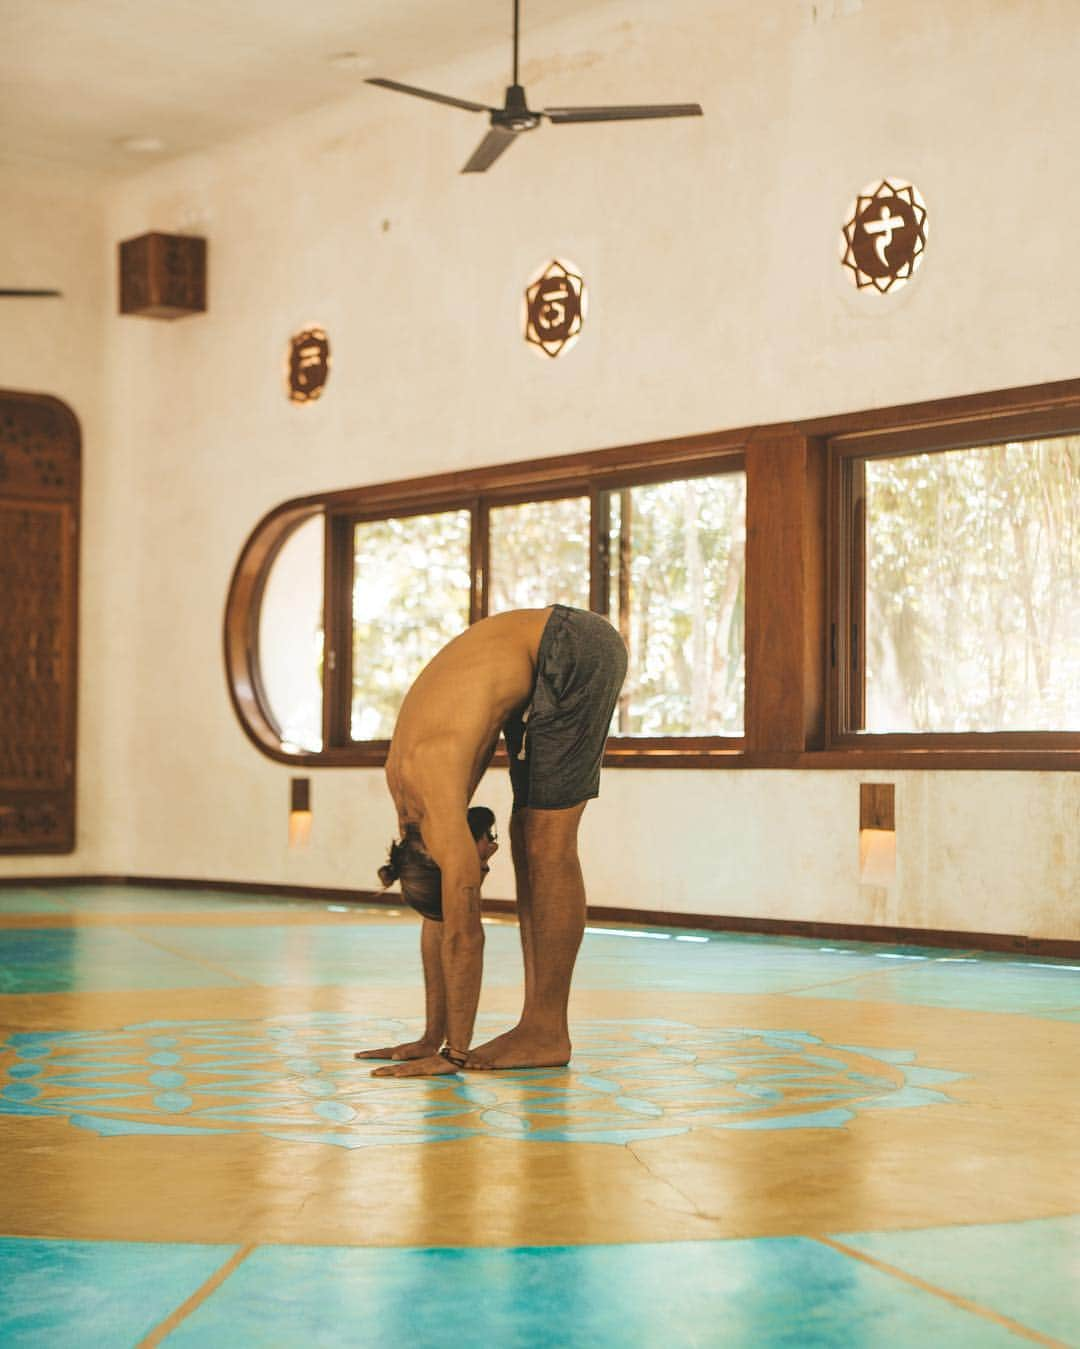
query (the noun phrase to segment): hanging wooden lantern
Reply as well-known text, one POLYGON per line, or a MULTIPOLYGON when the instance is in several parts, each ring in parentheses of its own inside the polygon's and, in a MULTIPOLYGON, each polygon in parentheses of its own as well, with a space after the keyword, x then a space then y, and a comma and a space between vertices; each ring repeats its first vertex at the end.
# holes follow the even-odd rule
POLYGON ((119 245, 120 298, 119 313, 169 319, 206 311, 206 268, 207 242, 205 238, 152 232, 123 242, 119 245))

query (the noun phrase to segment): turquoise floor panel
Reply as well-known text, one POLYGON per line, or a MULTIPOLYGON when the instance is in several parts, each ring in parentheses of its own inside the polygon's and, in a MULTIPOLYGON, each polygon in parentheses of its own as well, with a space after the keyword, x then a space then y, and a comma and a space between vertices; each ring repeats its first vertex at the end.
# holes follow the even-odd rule
POLYGON ((218 968, 209 969, 196 962, 157 946, 143 936, 113 928, 88 928, 0 929, 0 994, 10 994, 239 986, 241 982, 218 968))
POLYGON ((946 1286, 953 1292, 1064 1343, 1080 1343, 1080 1215, 1002 1225, 986 1225, 902 1232, 853 1234, 839 1238, 851 1246, 925 1280, 946 1286))
MULTIPOLYGON (((244 982, 270 987, 302 983, 308 986, 359 985, 368 988, 400 987, 403 981, 422 981, 417 928, 409 923, 346 922, 324 925, 150 927, 147 935, 196 962, 213 962, 244 982)), ((504 966, 506 979, 519 977, 504 957, 517 956, 516 935, 500 929, 493 946, 492 977, 496 978, 504 966)))
POLYGON ((164 1342, 172 1349, 229 1349, 237 1345, 283 1346, 309 1345, 431 1349, 552 1349, 556 1347, 617 1346, 621 1349, 658 1349, 663 1346, 723 1346, 727 1349, 822 1349, 919 1344, 960 1349, 988 1349, 1017 1343, 1012 1335, 996 1325, 812 1241, 799 1238, 767 1238, 751 1241, 502 1249, 408 1249, 260 1248, 164 1342))
MULTIPOLYGON (((729 1349, 893 1349, 905 1345, 949 1349, 988 1349, 1023 1342, 1008 1327, 951 1302, 947 1294, 959 1295, 1063 1344, 1071 1344, 1080 1318, 1075 1276, 1080 1218, 981 1227, 842 1236, 840 1240, 934 1284, 946 1297, 923 1290, 810 1239, 794 1238, 572 1247, 470 1248, 259 1247, 162 1341, 173 1349, 232 1349, 236 1346, 350 1346, 479 1349, 705 1346, 729 1349)), ((224 1266, 238 1248, 221 1246, 0 1238, 0 1344, 13 1349, 126 1349, 151 1332, 224 1266)))
MULTIPOLYGON (((311 908, 313 901, 308 898, 240 891, 218 892, 195 889, 118 885, 72 885, 0 889, 0 913, 118 913, 158 911, 165 913, 186 912, 249 912, 253 907, 287 910, 311 908)), ((370 910, 385 911, 375 906, 364 906, 370 910)))
POLYGON ((0 1344, 9 1349, 129 1349, 152 1331, 229 1259, 235 1248, 218 1246, 0 1238, 0 1344))
POLYGON ((886 1002, 981 1011, 1043 1015, 1074 1010, 1080 1002, 1080 969, 1069 962, 1036 962, 1019 958, 1008 960, 991 955, 970 959, 898 965, 845 982, 828 985, 794 994, 798 996, 886 1002))
POLYGON ((19 889, 0 889, 0 914, 35 914, 48 915, 74 912, 74 906, 71 897, 60 889, 19 889))
MULTIPOLYGON (((575 972, 575 987, 584 990, 628 989, 896 1002, 924 1006, 1031 1014, 1072 1021, 1080 1015, 1080 968, 1073 962, 866 943, 827 944, 812 940, 666 930, 589 928, 575 972)), ((0 994, 220 986, 357 985, 392 988, 420 978, 417 923, 385 919, 375 906, 338 907, 340 920, 324 924, 157 925, 0 930, 0 994)), ((304 900, 163 891, 133 887, 74 887, 70 890, 0 892, 0 912, 43 913, 109 912, 136 908, 151 912, 228 914, 277 907, 323 913, 331 906, 304 900)), ((485 984, 489 987, 515 987, 521 980, 521 954, 515 927, 494 923, 486 929, 485 984)))
POLYGON ((692 943, 679 940, 684 934, 666 932, 651 939, 629 928, 625 933, 587 933, 575 974, 576 985, 587 988, 606 989, 630 986, 670 991, 697 991, 736 994, 784 993, 836 980, 849 979, 861 973, 877 972, 878 964, 872 950, 860 950, 846 956, 822 951, 816 945, 713 934, 705 941, 692 943))

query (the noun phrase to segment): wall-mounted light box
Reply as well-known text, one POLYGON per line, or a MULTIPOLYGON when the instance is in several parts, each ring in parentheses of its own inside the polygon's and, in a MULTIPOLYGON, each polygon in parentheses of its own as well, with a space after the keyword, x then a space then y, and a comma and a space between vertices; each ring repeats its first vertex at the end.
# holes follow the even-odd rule
POLYGON ((201 237, 151 232, 119 243, 119 313, 127 315, 171 319, 207 311, 207 240, 201 237))

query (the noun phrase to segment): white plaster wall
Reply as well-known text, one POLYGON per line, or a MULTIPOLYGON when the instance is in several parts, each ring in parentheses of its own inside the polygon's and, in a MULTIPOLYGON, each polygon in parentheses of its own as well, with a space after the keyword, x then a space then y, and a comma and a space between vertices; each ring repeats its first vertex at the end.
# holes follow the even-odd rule
POLYGON ((654 774, 611 773, 585 827, 584 859, 593 902, 692 913, 708 913, 982 932, 1009 932, 1076 938, 1080 860, 1080 794, 1076 774, 932 772, 868 773, 821 771, 670 773, 653 787, 641 781, 654 774), (896 879, 886 886, 859 883, 859 786, 862 781, 896 783, 896 879))
MULTIPOLYGON (((326 488, 1076 376, 1078 263, 1068 222, 1080 208, 1080 182, 1068 171, 1080 148, 1071 95, 1080 11, 1071 0, 864 0, 863 4, 630 0, 534 35, 521 75, 535 104, 701 100, 705 118, 634 126, 542 127, 483 176, 457 173, 484 130, 482 119, 366 87, 349 100, 208 154, 164 166, 109 191, 104 266, 116 241, 150 229, 203 232, 210 240, 210 313, 172 323, 105 317, 111 431, 107 453, 130 494, 107 543, 113 567, 132 578, 125 661, 114 666, 130 748, 120 799, 123 829, 102 825, 103 867, 138 874, 367 887, 395 822, 377 772, 315 773, 315 834, 306 853, 285 849, 288 769, 258 756, 235 722, 223 684, 220 626, 227 581, 241 544, 261 514, 284 499, 326 488), (837 262, 839 230, 854 193, 885 174, 914 180, 931 209, 928 257, 916 282, 894 297, 857 296, 837 262), (581 265, 592 289, 588 329, 566 361, 539 361, 518 336, 520 292, 535 266, 563 254, 581 265), (281 371, 289 333, 314 320, 329 330, 335 364, 324 399, 303 409, 285 402, 281 371)), ((898 782, 898 879, 885 891, 858 885, 857 774, 846 772, 611 772, 585 823, 585 859, 594 901, 621 906, 1078 936, 1080 777, 1074 774, 907 773, 869 777, 898 782)), ((466 97, 497 98, 505 79, 503 50, 445 69, 382 72, 466 97)), ((494 805, 507 804, 502 782, 482 789, 494 805)), ((508 865, 489 886, 507 894, 508 865)))

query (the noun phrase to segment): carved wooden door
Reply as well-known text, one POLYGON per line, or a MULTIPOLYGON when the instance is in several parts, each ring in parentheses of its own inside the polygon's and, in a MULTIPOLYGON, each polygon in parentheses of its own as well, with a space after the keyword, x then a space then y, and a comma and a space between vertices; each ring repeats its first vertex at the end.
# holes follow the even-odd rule
POLYGON ((78 540, 80 489, 80 434, 76 417, 64 403, 49 397, 0 391, 0 853, 49 853, 73 851, 75 844, 75 798, 78 540))

